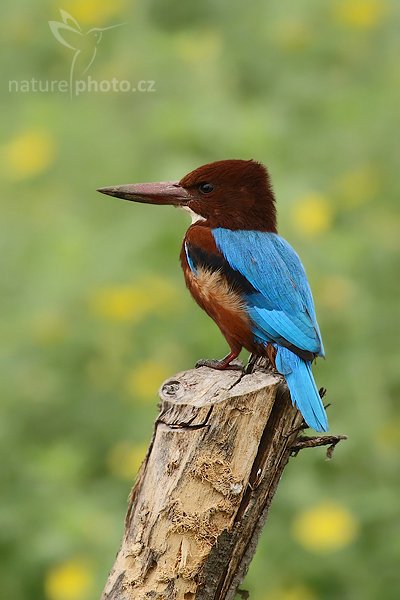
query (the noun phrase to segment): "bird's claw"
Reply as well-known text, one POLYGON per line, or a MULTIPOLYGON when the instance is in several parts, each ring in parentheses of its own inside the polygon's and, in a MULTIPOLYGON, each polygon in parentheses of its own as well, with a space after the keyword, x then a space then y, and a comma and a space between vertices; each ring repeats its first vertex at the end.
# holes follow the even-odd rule
POLYGON ((238 363, 228 363, 223 359, 219 360, 215 359, 200 359, 195 363, 195 368, 206 367, 219 370, 242 370, 243 366, 238 363))

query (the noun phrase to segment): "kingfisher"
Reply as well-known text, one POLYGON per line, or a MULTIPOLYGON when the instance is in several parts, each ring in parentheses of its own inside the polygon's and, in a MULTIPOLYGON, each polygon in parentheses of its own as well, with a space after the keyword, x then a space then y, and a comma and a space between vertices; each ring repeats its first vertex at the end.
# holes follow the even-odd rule
POLYGON ((99 192, 123 199, 137 202, 180 207, 190 214, 192 222, 184 237, 180 257, 186 285, 198 305, 214 320, 228 343, 230 351, 223 359, 200 360, 195 366, 205 366, 221 370, 238 367, 232 363, 244 348, 256 356, 267 356, 276 371, 285 377, 293 404, 299 409, 307 425, 318 431, 328 431, 327 416, 313 376, 311 365, 315 358, 324 355, 324 348, 316 316, 312 294, 302 262, 290 244, 278 234, 275 197, 268 172, 265 166, 254 160, 231 159, 208 163, 190 172, 179 181, 131 184, 100 188, 99 192))

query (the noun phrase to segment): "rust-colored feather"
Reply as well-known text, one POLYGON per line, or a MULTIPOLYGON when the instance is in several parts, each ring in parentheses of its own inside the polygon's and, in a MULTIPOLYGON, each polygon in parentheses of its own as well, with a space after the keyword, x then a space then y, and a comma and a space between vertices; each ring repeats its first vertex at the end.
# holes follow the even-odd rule
POLYGON ((217 248, 213 237, 210 228, 201 223, 190 226, 186 234, 181 253, 181 262, 186 284, 192 296, 199 305, 217 324, 232 350, 240 350, 243 346, 250 351, 260 353, 260 349, 255 345, 251 329, 251 324, 240 291, 236 289, 221 270, 213 270, 201 265, 193 272, 188 262, 185 249, 185 244, 190 244, 203 250, 208 253, 222 256, 217 248))

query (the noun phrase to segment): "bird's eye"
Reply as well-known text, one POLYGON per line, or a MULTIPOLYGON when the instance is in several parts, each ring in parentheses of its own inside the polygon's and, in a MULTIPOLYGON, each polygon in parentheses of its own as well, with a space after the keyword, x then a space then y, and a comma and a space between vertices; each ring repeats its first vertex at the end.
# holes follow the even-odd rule
POLYGON ((207 194, 211 193, 214 189, 214 188, 213 184, 206 182, 199 184, 198 188, 201 193, 203 194, 207 194))

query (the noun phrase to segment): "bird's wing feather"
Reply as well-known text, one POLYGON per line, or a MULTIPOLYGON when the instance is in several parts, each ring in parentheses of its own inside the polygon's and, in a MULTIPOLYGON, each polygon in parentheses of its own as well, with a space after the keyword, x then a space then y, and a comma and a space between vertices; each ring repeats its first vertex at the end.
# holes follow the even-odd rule
POLYGON ((320 333, 316 319, 312 295, 302 263, 292 247, 282 238, 276 234, 267 232, 240 230, 230 230, 222 228, 217 228, 212 230, 217 247, 232 268, 240 272, 254 288, 254 292, 245 295, 249 314, 254 324, 254 334, 261 342, 274 341, 279 343, 283 340, 296 347, 323 356, 323 347, 320 333))

